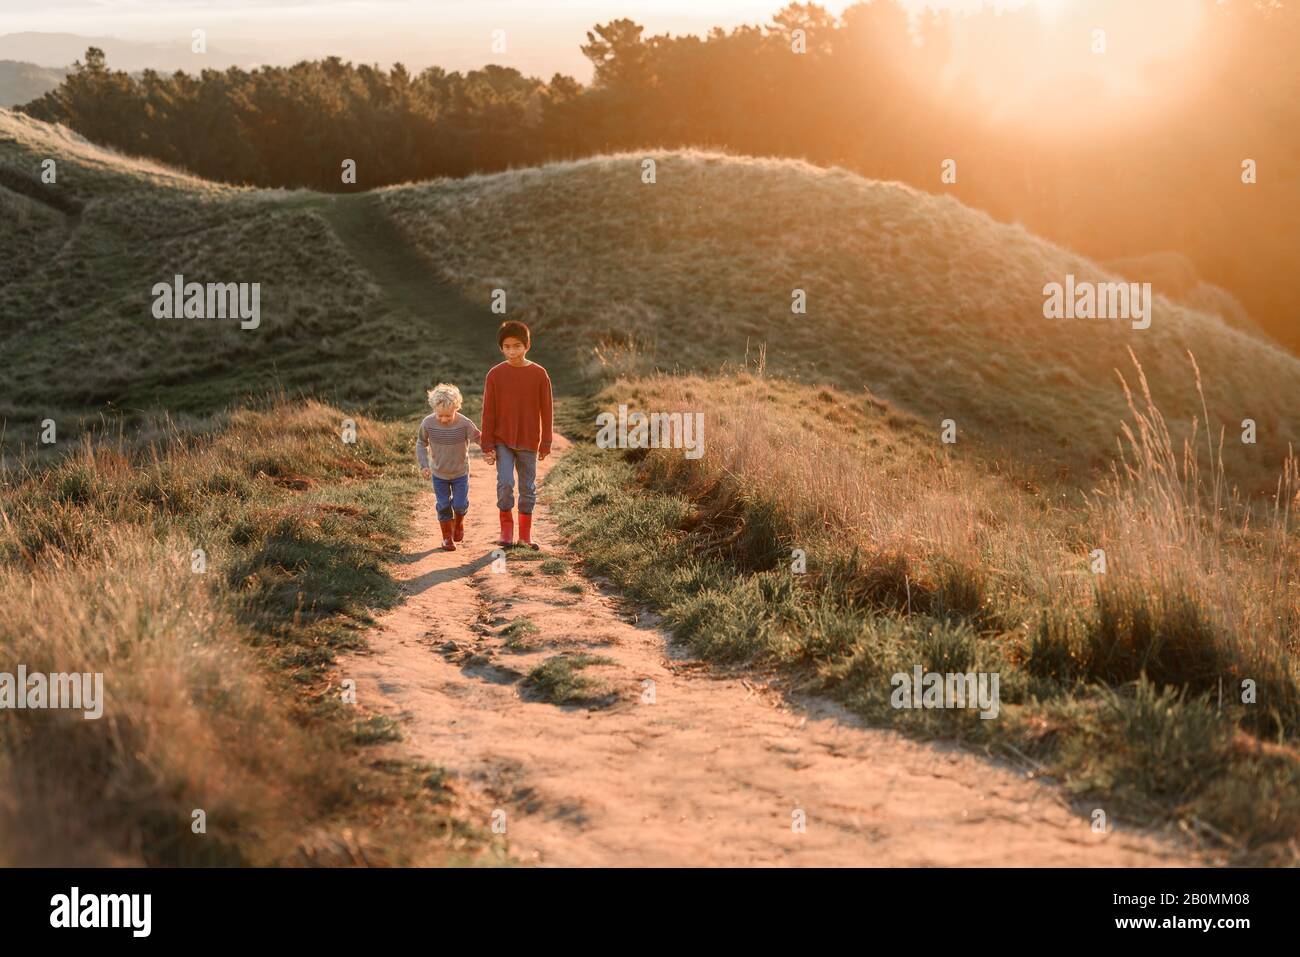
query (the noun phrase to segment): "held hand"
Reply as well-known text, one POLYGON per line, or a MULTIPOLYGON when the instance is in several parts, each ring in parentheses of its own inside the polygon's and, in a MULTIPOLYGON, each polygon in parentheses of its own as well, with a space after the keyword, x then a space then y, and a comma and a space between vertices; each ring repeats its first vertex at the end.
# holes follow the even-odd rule
POLYGON ((421 469, 423 476, 427 479, 431 477, 431 469, 426 467, 421 469))

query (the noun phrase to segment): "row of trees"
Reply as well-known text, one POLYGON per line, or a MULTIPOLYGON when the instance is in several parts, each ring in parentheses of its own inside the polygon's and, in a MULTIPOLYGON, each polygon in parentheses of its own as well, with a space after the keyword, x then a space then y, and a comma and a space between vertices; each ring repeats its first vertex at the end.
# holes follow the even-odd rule
MULTIPOLYGON (((163 74, 151 70, 135 75, 110 69, 101 50, 92 47, 59 88, 20 108, 37 118, 66 124, 96 142, 177 165, 211 179, 256 185, 341 190, 340 159, 356 159, 364 188, 440 175, 455 176, 622 148, 697 144, 753 153, 852 161, 865 157, 864 141, 893 148, 907 141, 907 119, 925 120, 902 97, 905 87, 880 53, 911 48, 907 17, 890 1, 852 7, 841 22, 814 4, 792 4, 768 26, 715 30, 706 37, 645 37, 641 26, 625 19, 594 27, 582 49, 595 68, 591 86, 559 73, 546 82, 494 64, 463 74, 432 67, 414 76, 400 63, 387 70, 330 58, 283 67, 163 74), (800 30, 805 56, 791 54, 800 30)), ((892 155, 887 164, 901 174, 909 164, 892 155)), ((939 43, 927 43, 918 50, 941 55, 939 43)))
POLYGON ((132 154, 152 157, 219 181, 257 185, 341 190, 340 165, 344 158, 356 160, 365 187, 441 175, 456 176, 540 160, 546 151, 533 135, 553 102, 578 94, 578 83, 558 76, 551 86, 511 69, 492 65, 465 75, 432 67, 413 77, 400 63, 387 71, 368 65, 353 65, 335 57, 291 66, 162 75, 150 69, 137 76, 109 69, 100 50, 91 48, 60 87, 21 108, 35 117, 66 124, 91 140, 132 154))
MULTIPOLYGON (((1040 99, 1044 119, 1068 128, 1063 136, 1008 122, 975 94, 979 78, 959 71, 994 71, 996 52, 973 65, 969 49, 1024 51, 1043 39, 1034 7, 1012 14, 936 15, 913 21, 891 0, 874 0, 833 16, 815 4, 790 4, 767 25, 712 30, 705 36, 650 36, 626 18, 594 27, 582 48, 595 70, 589 86, 559 74, 548 82, 496 65, 462 74, 431 67, 414 76, 399 64, 388 70, 331 59, 285 67, 133 76, 110 68, 93 48, 59 88, 22 108, 37 118, 65 123, 90 139, 228 182, 338 190, 506 168, 618 149, 704 145, 750 154, 800 157, 955 195, 964 201, 1104 260, 1170 249, 1186 254, 1203 276, 1235 292, 1278 337, 1299 346, 1300 284, 1292 267, 1300 193, 1294 132, 1300 125, 1300 89, 1292 62, 1300 29, 1297 0, 1184 0, 1203 8, 1210 45, 1196 51, 1203 61, 1162 64, 1170 106, 1133 131, 1098 127, 1111 94, 1085 82, 1065 83, 1040 99), (1238 174, 1243 158, 1254 158, 1262 170, 1255 194, 1244 191, 1238 174), (346 157, 358 163, 358 186, 342 183, 339 164, 346 157), (957 183, 940 182, 941 163, 958 160, 957 183), (1176 97, 1196 76, 1196 96, 1176 97), (1070 115, 1080 116, 1078 135, 1068 135, 1070 115)), ((1092 0, 1096 22, 1123 22, 1132 0, 1092 0)))

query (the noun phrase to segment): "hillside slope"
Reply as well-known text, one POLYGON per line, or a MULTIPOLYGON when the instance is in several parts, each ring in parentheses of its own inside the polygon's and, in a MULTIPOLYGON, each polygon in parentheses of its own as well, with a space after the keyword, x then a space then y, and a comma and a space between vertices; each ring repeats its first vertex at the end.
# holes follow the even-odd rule
MULTIPOLYGON (((8 265, 0 299, 0 340, 14 359, 4 371, 0 418, 93 415, 103 410, 156 407, 204 414, 242 395, 281 387, 395 413, 430 376, 467 378, 484 363, 491 289, 505 289, 509 314, 534 323, 547 362, 589 359, 594 348, 625 350, 634 366, 708 371, 762 347, 771 371, 853 390, 867 387, 936 429, 952 418, 960 439, 980 439, 1007 458, 1035 457, 1055 470, 1076 475, 1109 461, 1126 406, 1116 374, 1135 352, 1177 437, 1201 411, 1187 352, 1199 361, 1214 432, 1226 427, 1224 465, 1250 491, 1270 490, 1287 446, 1300 438, 1291 410, 1300 404, 1300 361, 1223 317, 1163 299, 1155 270, 1156 308, 1148 330, 1122 320, 1043 318, 1043 287, 1051 282, 1119 279, 1096 264, 948 199, 805 164, 692 153, 656 153, 657 183, 643 184, 639 153, 379 191, 380 208, 349 206, 360 198, 230 188, 102 149, 59 127, 0 110, 0 252, 8 265), (403 237, 471 301, 467 336, 429 335, 417 286, 398 303, 387 299, 363 265, 369 246, 342 241, 355 210, 397 222, 375 227, 396 256, 403 237), (150 313, 152 285, 180 273, 189 280, 261 282, 264 322, 253 332, 232 323, 155 320, 150 313), (46 157, 58 162, 57 185, 39 182, 46 157), (1258 444, 1239 441, 1243 419, 1257 423, 1258 444), (795 289, 806 293, 806 315, 791 312, 795 289)), ((433 289, 428 314, 441 315, 444 295, 433 289)))
POLYGON ((278 391, 300 392, 387 414, 406 414, 434 378, 464 379, 493 358, 491 352, 468 361, 464 343, 429 335, 429 314, 449 306, 393 301, 358 262, 333 222, 339 208, 365 199, 230 188, 97 147, 64 129, 0 110, 0 253, 5 277, 0 289, 0 345, 9 360, 0 373, 0 419, 10 422, 5 444, 32 443, 34 423, 53 417, 66 437, 105 412, 136 416, 139 410, 162 408, 174 414, 207 414, 249 395, 278 391), (155 283, 172 283, 178 274, 187 282, 259 284, 260 316, 256 328, 243 329, 237 319, 160 319, 153 316, 155 283), (55 160, 56 182, 41 181, 45 159, 55 160))
POLYGON ((1211 314, 1175 304, 1153 288, 1157 300, 1150 329, 1119 320, 1044 318, 1044 286, 1050 282, 1119 280, 1096 264, 950 199, 803 163, 687 152, 618 155, 493 175, 391 188, 380 193, 398 222, 449 279, 483 302, 495 287, 506 289, 511 312, 534 322, 543 340, 558 335, 583 352, 602 342, 635 339, 654 366, 708 371, 765 343, 769 369, 854 390, 866 386, 939 429, 941 420, 954 418, 960 434, 992 440, 1013 457, 1036 453, 1071 470, 1101 464, 1112 453, 1126 404, 1114 370, 1131 368, 1126 351, 1133 349, 1150 379, 1155 400, 1178 430, 1201 411, 1186 353, 1193 351, 1201 367, 1214 431, 1226 427, 1225 466, 1253 490, 1270 489, 1288 445, 1300 437, 1292 411, 1300 404, 1300 360, 1211 314), (1258 445, 1237 441, 1245 417, 1258 423, 1258 445), (807 314, 792 314, 792 292, 806 292, 807 314), (655 184, 641 181, 646 155, 657 163, 655 184))

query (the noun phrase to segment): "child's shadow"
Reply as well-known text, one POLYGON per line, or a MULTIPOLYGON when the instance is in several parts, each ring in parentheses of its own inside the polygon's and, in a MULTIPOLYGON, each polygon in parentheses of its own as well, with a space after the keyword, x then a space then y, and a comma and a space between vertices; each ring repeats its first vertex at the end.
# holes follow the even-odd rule
POLYGON ((442 549, 434 547, 419 552, 409 553, 404 553, 399 557, 399 561, 404 564, 409 564, 428 556, 442 549))
POLYGON ((434 586, 469 576, 494 561, 493 551, 489 551, 481 556, 463 564, 454 567, 433 570, 402 584, 403 591, 409 596, 414 597, 434 586))

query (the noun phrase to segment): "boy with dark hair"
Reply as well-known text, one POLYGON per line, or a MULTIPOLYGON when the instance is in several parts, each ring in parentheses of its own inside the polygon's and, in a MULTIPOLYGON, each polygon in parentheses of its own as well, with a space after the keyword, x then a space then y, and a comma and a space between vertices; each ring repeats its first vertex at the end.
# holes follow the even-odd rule
POLYGON ((496 464, 498 500, 501 530, 500 545, 513 545, 514 481, 517 472, 519 484, 519 544, 538 549, 531 537, 531 520, 536 498, 536 462, 546 458, 551 449, 553 415, 551 382, 544 368, 526 358, 531 342, 530 330, 523 322, 505 320, 498 331, 498 344, 506 360, 491 368, 486 378, 483 398, 481 447, 488 462, 496 464))

